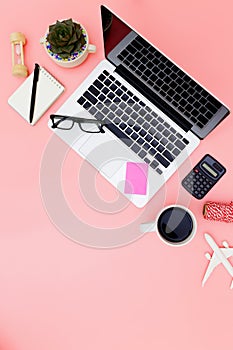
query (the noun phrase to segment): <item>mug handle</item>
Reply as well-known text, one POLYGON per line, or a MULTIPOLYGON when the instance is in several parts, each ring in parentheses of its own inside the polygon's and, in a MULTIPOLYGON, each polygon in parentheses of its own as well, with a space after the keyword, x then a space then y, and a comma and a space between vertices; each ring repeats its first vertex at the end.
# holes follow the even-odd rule
POLYGON ((152 232, 156 230, 156 222, 154 221, 151 222, 143 223, 140 225, 140 229, 141 233, 143 233, 152 232))
POLYGON ((92 44, 89 44, 87 50, 89 53, 95 53, 96 51, 96 46, 92 44))

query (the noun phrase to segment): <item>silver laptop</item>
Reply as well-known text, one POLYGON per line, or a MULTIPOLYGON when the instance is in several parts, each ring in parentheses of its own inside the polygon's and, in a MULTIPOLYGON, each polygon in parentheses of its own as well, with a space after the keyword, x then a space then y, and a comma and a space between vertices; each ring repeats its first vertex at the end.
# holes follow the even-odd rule
POLYGON ((205 137, 229 114, 229 109, 181 68, 105 6, 101 6, 102 26, 104 43, 105 57, 61 107, 56 114, 65 118, 58 117, 49 122, 49 126, 54 128, 55 133, 67 143, 80 155, 93 165, 104 177, 137 207, 143 207, 165 183, 205 137), (91 125, 93 132, 86 132, 84 125, 86 119, 97 120, 101 125, 101 132, 95 132, 96 124, 91 125), (83 118, 83 123, 73 123, 68 117, 83 118), (62 123, 72 122, 72 127, 62 127, 62 123))

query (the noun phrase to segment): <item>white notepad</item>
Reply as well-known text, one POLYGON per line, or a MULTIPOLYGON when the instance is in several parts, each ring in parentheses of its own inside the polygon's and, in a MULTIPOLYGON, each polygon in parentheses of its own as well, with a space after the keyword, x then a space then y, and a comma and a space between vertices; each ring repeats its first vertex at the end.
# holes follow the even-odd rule
MULTIPOLYGON (((36 97, 34 113, 33 118, 31 125, 34 125, 41 117, 52 104, 60 95, 64 90, 64 86, 53 77, 44 67, 40 67, 39 79, 37 85, 36 97)), ((31 100, 31 96, 33 80, 34 72, 29 75, 29 76, 20 86, 9 98, 8 101, 9 105, 13 107, 29 124, 29 117, 31 100)))

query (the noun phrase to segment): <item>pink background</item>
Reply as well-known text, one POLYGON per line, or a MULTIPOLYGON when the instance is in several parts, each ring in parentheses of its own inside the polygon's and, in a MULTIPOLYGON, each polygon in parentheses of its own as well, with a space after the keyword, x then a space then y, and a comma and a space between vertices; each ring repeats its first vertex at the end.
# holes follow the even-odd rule
MULTIPOLYGON (((208 200, 228 202, 232 199, 232 119, 231 115, 203 141, 190 158, 192 166, 206 153, 210 153, 226 166, 228 172, 201 202, 191 198, 180 187, 180 178, 176 173, 164 187, 165 197, 158 193, 143 211, 143 220, 152 220, 160 206, 178 202, 178 192, 189 201, 189 207, 196 215, 198 226, 197 235, 189 245, 179 248, 170 247, 161 242, 155 233, 149 233, 133 243, 116 249, 93 249, 73 242, 60 233, 47 214, 43 205, 40 190, 40 166, 45 148, 51 136, 51 131, 46 127, 49 113, 56 111, 59 107, 103 57, 103 49, 99 11, 100 0, 75 1, 29 1, 20 2, 5 1, 1 11, 1 87, 0 91, 1 129, 1 219, 0 246, 0 350, 45 350, 138 349, 216 350, 220 348, 232 348, 232 334, 233 291, 229 289, 230 277, 222 266, 217 269, 202 289, 201 283, 207 264, 204 253, 210 250, 202 235, 208 231, 220 245, 224 238, 233 246, 233 225, 206 221, 202 214, 203 205, 208 200), (51 108, 35 127, 31 127, 8 106, 7 99, 24 79, 11 76, 11 50, 9 36, 13 31, 21 31, 26 35, 25 60, 31 73, 36 61, 44 66, 66 86, 66 91, 51 108), (97 46, 97 53, 90 56, 82 66, 71 70, 60 68, 50 61, 39 42, 49 24, 56 20, 71 17, 86 25, 91 41, 97 46)), ((184 1, 132 0, 125 1, 107 0, 104 2, 212 92, 232 109, 233 76, 232 69, 233 56, 232 41, 232 0, 215 1, 209 0, 184 1)), ((81 195, 77 185, 78 170, 83 160, 71 151, 64 164, 63 180, 67 201, 74 212, 78 211, 84 219, 92 218, 92 224, 101 227, 105 225, 123 225, 141 214, 141 210, 129 205, 126 210, 114 215, 95 212, 88 207, 81 195)), ((114 200, 117 192, 99 176, 96 185, 104 201, 114 200)))

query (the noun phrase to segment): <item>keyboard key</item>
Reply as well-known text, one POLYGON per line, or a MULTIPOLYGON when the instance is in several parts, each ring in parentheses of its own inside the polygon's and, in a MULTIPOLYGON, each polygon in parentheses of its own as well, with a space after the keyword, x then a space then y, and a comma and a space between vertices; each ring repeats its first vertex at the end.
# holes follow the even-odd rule
POLYGON ((120 124, 121 123, 121 119, 117 117, 114 119, 115 124, 120 124))
POLYGON ((151 143, 151 144, 154 148, 158 145, 158 141, 157 140, 153 140, 151 143))
POLYGON ((152 156, 156 153, 156 150, 153 148, 151 148, 150 147, 149 152, 152 156))
POLYGON ((104 94, 101 93, 98 98, 102 103, 105 99, 106 98, 104 94))
POLYGON ((166 138, 167 137, 171 134, 170 133, 166 128, 163 132, 163 134, 166 138))
POLYGON ((125 130, 126 134, 129 135, 134 131, 130 128, 128 126, 125 130))
POLYGON ((158 140, 160 140, 162 137, 162 135, 158 132, 153 136, 158 140))
POLYGON ((162 123, 165 121, 159 116, 158 119, 159 122, 162 123))
POLYGON ((176 148, 171 152, 176 156, 178 156, 180 154, 180 150, 176 148))
POLYGON ((87 111, 92 105, 89 101, 86 101, 83 106, 87 111))
POLYGON ((127 126, 127 124, 123 122, 122 121, 119 125, 120 128, 124 130, 127 126))
POLYGON ((125 109, 125 113, 129 115, 133 112, 132 108, 128 107, 125 109))
POLYGON ((145 138, 146 141, 149 142, 152 140, 152 136, 148 134, 147 134, 145 138))
POLYGON ((105 95, 108 95, 106 94, 110 91, 108 87, 107 89, 106 85, 102 90, 101 92, 105 95))
POLYGON ((150 164, 153 169, 157 168, 159 164, 155 159, 151 164, 150 164))
POLYGON ((154 135, 156 131, 157 130, 153 127, 149 127, 151 128, 147 131, 152 135, 154 135))
POLYGON ((166 149, 163 153, 163 154, 171 163, 174 159, 174 156, 167 150, 166 149))
POLYGON ((105 119, 105 115, 99 111, 97 111, 97 113, 95 115, 96 119, 99 120, 103 121, 105 119))
POLYGON ((189 144, 189 141, 185 138, 183 138, 182 141, 183 142, 187 145, 189 144))
MULTIPOLYGON (((141 109, 140 108, 139 113, 143 118, 145 116, 147 112, 146 113, 145 109, 141 109)), ((146 118, 145 117, 145 119, 146 119, 146 118)), ((148 119, 148 121, 149 121, 149 120, 148 119)))
POLYGON ((120 97, 125 101, 127 101, 129 98, 130 97, 126 94, 124 94, 120 97))
POLYGON ((158 121, 155 119, 154 118, 151 122, 152 126, 156 127, 157 124, 158 126, 158 121))
POLYGON ((121 116, 121 119, 125 122, 129 119, 128 115, 124 114, 121 116))
POLYGON ((111 85, 111 80, 110 79, 106 79, 104 82, 106 86, 107 84, 107 86, 111 85))
POLYGON ((120 107, 123 111, 127 106, 125 102, 121 102, 119 106, 119 109, 120 107))
POLYGON ((101 74, 98 78, 99 80, 103 82, 105 80, 106 76, 103 74, 101 74))
POLYGON ((159 153, 155 155, 155 157, 159 162, 160 163, 166 168, 168 167, 170 163, 160 154, 159 153))
POLYGON ((136 142, 140 144, 141 146, 144 142, 144 141, 141 137, 139 137, 136 142))
POLYGON ((145 150, 149 150, 150 146, 148 143, 144 143, 143 146, 143 147, 145 150))
POLYGON ((159 175, 163 174, 162 173, 162 170, 159 168, 156 169, 156 170, 159 175))
POLYGON ((173 142, 177 139, 176 138, 173 134, 168 137, 171 142, 173 142))
POLYGON ((175 143, 176 146, 181 150, 183 150, 185 148, 185 144, 183 143, 179 140, 178 139, 175 143))
POLYGON ((123 92, 122 90, 118 88, 116 91, 116 95, 120 96, 124 93, 123 92))
POLYGON ((142 150, 137 154, 142 158, 144 158, 145 157, 147 153, 143 150, 142 150))
POLYGON ((169 141, 165 138, 163 138, 160 140, 161 144, 165 146, 168 142, 169 141))
POLYGON ((171 151, 174 147, 175 146, 171 143, 168 143, 166 147, 167 147, 167 149, 171 151))
POLYGON ((157 127, 158 132, 159 131, 162 131, 164 128, 165 127, 161 124, 160 123, 157 127))
POLYGON ((143 129, 141 129, 139 133, 140 135, 140 136, 144 137, 146 135, 146 131, 143 129))
POLYGON ((147 114, 145 116, 145 120, 149 122, 151 121, 152 117, 151 115, 147 114))
POLYGON ((155 118, 157 118, 159 116, 153 111, 152 110, 151 115, 155 118))
POLYGON ((109 106, 112 111, 116 111, 117 107, 114 103, 110 104, 112 103, 108 102, 105 101, 106 104, 109 105, 109 106))
POLYGON ((133 107, 133 108, 137 113, 139 111, 140 107, 138 104, 135 104, 133 107))
POLYGON ((123 113, 124 112, 120 109, 117 109, 115 112, 116 115, 121 116, 123 113))
POLYGON ((144 120, 144 119, 140 117, 138 118, 137 119, 137 123, 141 125, 143 124, 144 120))
POLYGON ((110 87, 111 90, 115 92, 116 88, 117 90, 117 84, 116 86, 113 82, 112 85, 110 87))
POLYGON ((107 96, 109 99, 113 100, 113 99, 115 95, 113 92, 109 92, 107 96))
POLYGON ((150 160, 149 159, 145 157, 144 160, 145 162, 149 164, 150 162, 150 160))
POLYGON ((131 118, 129 118, 128 123, 128 124, 131 128, 135 123, 133 119, 131 118))
MULTIPOLYGON (((150 124, 147 122, 146 122, 142 125, 143 129, 149 130, 148 129, 150 128, 150 124)), ((141 124, 140 121, 139 124, 141 124)), ((140 119, 140 118, 139 117, 139 119, 140 119)), ((137 121, 138 121, 138 120, 137 119, 137 121)))
POLYGON ((164 146, 160 145, 158 145, 157 150, 158 152, 162 153, 164 150, 165 149, 164 146))
POLYGON ((139 137, 137 133, 133 132, 133 134, 131 136, 132 139, 135 140, 139 137))
POLYGON ((131 147, 132 150, 136 153, 138 153, 140 149, 141 149, 139 145, 135 144, 134 143, 131 147))
POLYGON ((86 99, 82 96, 76 101, 81 105, 83 105, 85 103, 86 99))
POLYGON ((92 106, 89 111, 93 116, 97 111, 96 107, 92 106))
POLYGON ((136 123, 133 127, 133 128, 137 133, 140 129, 140 128, 136 123))
POLYGON ((98 90, 101 90, 102 89, 104 85, 102 84, 103 83, 98 80, 95 80, 93 84, 98 90))

